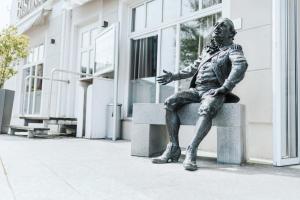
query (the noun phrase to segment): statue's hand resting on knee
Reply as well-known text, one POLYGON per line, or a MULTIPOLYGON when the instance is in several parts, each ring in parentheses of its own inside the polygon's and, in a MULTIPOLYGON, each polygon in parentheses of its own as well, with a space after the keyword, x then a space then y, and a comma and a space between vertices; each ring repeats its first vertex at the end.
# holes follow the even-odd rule
POLYGON ((159 75, 157 80, 158 82, 159 83, 163 85, 165 85, 175 80, 173 78, 173 73, 169 72, 165 70, 162 71, 166 74, 160 76, 159 75))

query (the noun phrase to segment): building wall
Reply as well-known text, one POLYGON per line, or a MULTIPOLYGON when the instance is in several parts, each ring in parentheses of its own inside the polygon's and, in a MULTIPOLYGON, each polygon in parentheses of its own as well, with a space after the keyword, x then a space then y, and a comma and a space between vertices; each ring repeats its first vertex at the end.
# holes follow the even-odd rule
POLYGON ((241 98, 241 102, 247 106, 247 143, 248 157, 253 158, 259 158, 272 160, 272 153, 273 149, 272 144, 272 0, 245 0, 241 1, 237 0, 231 0, 230 13, 230 17, 233 19, 240 17, 242 18, 242 29, 238 31, 236 42, 242 44, 244 48, 244 52, 247 57, 249 63, 249 67, 245 79, 235 90, 241 98))

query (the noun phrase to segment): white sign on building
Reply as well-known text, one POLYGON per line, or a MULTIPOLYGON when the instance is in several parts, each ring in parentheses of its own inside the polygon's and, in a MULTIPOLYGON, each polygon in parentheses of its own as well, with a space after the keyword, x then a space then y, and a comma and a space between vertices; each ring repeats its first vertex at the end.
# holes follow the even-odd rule
POLYGON ((47 1, 48 0, 18 0, 18 5, 17 3, 18 7, 17 15, 20 19, 21 18, 28 14, 33 10, 41 5, 47 1))

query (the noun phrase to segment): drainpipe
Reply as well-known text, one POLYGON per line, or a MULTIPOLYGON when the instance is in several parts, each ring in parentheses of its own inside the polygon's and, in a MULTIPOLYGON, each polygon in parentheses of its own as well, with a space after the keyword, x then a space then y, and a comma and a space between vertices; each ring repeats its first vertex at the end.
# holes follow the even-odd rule
MULTIPOLYGON (((59 66, 63 69, 65 65, 64 64, 65 51, 66 37, 66 24, 67 10, 64 8, 62 12, 62 18, 61 35, 61 40, 60 51, 59 66)), ((60 104, 61 106, 62 96, 62 86, 60 83, 58 86, 58 90, 56 102, 56 109, 55 116, 59 116, 60 114, 61 108, 60 104)), ((59 78, 61 79, 62 74, 61 73, 59 78)))

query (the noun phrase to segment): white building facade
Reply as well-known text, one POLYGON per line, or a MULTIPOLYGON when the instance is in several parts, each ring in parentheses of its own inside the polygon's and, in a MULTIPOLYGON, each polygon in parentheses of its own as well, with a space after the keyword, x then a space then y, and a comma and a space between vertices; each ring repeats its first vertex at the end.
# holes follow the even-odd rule
MULTIPOLYGON (((77 137, 102 138, 100 131, 105 132, 104 126, 106 107, 109 102, 122 103, 121 112, 122 123, 121 138, 130 140, 134 125, 132 121, 132 104, 138 102, 161 103, 174 92, 186 89, 188 80, 160 87, 154 78, 161 75, 163 69, 174 72, 190 64, 195 59, 205 44, 210 28, 219 17, 228 17, 234 21, 238 33, 234 41, 242 45, 249 67, 245 78, 233 91, 241 97, 241 103, 247 106, 247 160, 252 161, 265 162, 280 165, 299 164, 299 142, 298 129, 299 125, 298 90, 299 69, 298 65, 299 33, 298 23, 300 6, 297 0, 285 1, 275 0, 105 0, 14 0, 10 23, 17 25, 20 33, 28 35, 30 39, 30 55, 17 66, 18 74, 6 83, 6 88, 16 90, 12 123, 21 124, 20 115, 75 117, 82 132, 77 133, 77 137), (52 75, 55 79, 52 83, 48 80, 52 75)), ((200 146, 201 154, 216 156, 216 132, 214 128, 200 146)), ((185 148, 193 135, 193 127, 183 126, 180 131, 181 145, 185 148)))

